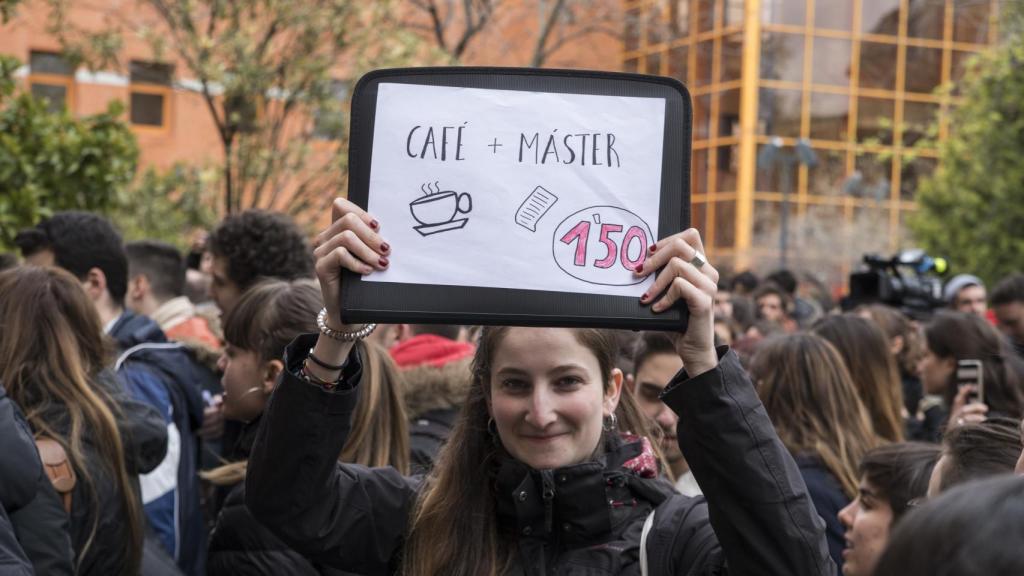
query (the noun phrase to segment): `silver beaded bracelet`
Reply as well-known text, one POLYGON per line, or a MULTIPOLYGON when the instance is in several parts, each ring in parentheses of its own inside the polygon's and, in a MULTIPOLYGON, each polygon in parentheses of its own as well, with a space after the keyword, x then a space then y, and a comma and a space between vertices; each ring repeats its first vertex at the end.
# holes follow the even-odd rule
POLYGON ((354 342, 363 339, 372 333, 377 325, 376 323, 367 324, 357 331, 347 332, 335 330, 328 327, 326 322, 327 312, 326 306, 318 313, 316 321, 318 328, 322 334, 334 340, 348 342, 354 342))

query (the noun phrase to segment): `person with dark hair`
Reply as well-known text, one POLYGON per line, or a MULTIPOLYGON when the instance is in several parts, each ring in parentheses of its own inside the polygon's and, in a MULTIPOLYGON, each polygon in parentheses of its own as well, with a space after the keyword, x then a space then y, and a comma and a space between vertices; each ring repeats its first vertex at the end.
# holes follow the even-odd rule
POLYGON ((791 318, 792 306, 792 297, 784 290, 776 285, 766 282, 759 285, 752 295, 757 312, 757 319, 772 321, 784 326, 791 332, 795 327, 791 318))
POLYGON ((450 435, 459 411, 469 392, 471 380, 470 365, 476 346, 459 340, 463 327, 456 325, 422 325, 394 324, 398 342, 388 350, 403 377, 405 409, 410 421, 409 430, 412 473, 426 473, 433 467, 439 453, 450 435))
POLYGON ((954 488, 911 512, 895 528, 875 570, 877 576, 1016 576, 1024 573, 1024 550, 1017 544, 1024 540, 1024 477, 999 477, 982 480, 954 488))
POLYGON ((264 278, 275 278, 288 280, 313 277, 313 263, 311 249, 307 240, 292 220, 284 214, 254 209, 250 209, 240 213, 227 216, 208 238, 207 248, 212 255, 212 280, 210 288, 211 296, 219 308, 223 317, 228 313, 247 288, 264 278))
POLYGON ((731 291, 735 294, 742 296, 749 296, 753 294, 760 282, 757 276, 751 270, 746 270, 735 275, 731 281, 731 291))
POLYGON ((828 316, 814 324, 812 331, 826 339, 836 347, 849 371, 860 398, 867 409, 876 435, 890 442, 902 442, 904 435, 904 420, 901 414, 902 404, 902 393, 899 374, 895 361, 889 352, 885 336, 878 327, 866 319, 850 314, 828 316))
POLYGON ((703 494, 680 449, 678 441, 678 415, 666 406, 660 399, 661 395, 677 373, 684 368, 670 336, 660 332, 644 332, 636 345, 633 357, 634 372, 626 377, 626 388, 633 394, 641 411, 660 427, 662 453, 669 467, 668 473, 675 483, 675 490, 687 496, 697 496, 703 494))
POLYGON ((125 250, 128 261, 129 281, 125 305, 134 312, 149 317, 159 324, 168 339, 185 343, 199 355, 216 357, 221 347, 220 340, 211 328, 208 319, 198 314, 195 306, 184 294, 186 268, 180 252, 173 245, 156 241, 138 241, 126 243, 125 250))
POLYGON ((883 445, 868 452, 859 465, 860 479, 857 497, 839 513, 839 520, 846 529, 843 572, 843 576, 871 576, 888 539, 891 530, 911 508, 914 502, 926 495, 931 474, 940 453, 939 447, 933 444, 912 442, 883 445))
POLYGON ((750 366, 750 375, 781 440, 796 460, 818 514, 825 521, 830 553, 837 565, 842 569, 843 531, 837 514, 856 496, 858 479, 857 468, 863 456, 881 441, 874 432, 868 412, 860 398, 840 354, 826 339, 812 333, 798 333, 771 338, 761 344, 750 366))
POLYGON ((990 296, 990 304, 998 325, 1011 341, 1019 357, 1024 358, 1024 273, 1016 273, 1002 279, 995 285, 990 296))
POLYGON ((658 445, 650 443, 650 425, 630 394, 622 394, 623 374, 617 367, 618 343, 613 333, 595 328, 484 327, 475 355, 471 388, 451 435, 429 476, 408 478, 392 468, 370 468, 335 462, 349 435, 366 368, 357 343, 374 327, 342 324, 340 277, 343 270, 362 275, 387 268, 392 251, 378 232, 378 221, 347 199, 335 200, 333 224, 318 237, 316 266, 325 305, 320 333, 299 336, 285 351, 284 371, 266 409, 251 453, 246 481, 246 504, 256 519, 314 563, 361 574, 402 574, 406 576, 524 574, 699 574, 834 575, 823 532, 796 466, 777 436, 753 388, 733 354, 713 347, 712 306, 717 270, 694 255, 705 250, 694 228, 659 241, 636 274, 657 272, 656 286, 667 286, 639 300, 657 312, 677 304, 689 309, 687 331, 672 333, 677 355, 686 364, 660 398, 680 415, 678 441, 707 499, 678 495, 658 473, 658 445))
MULTIPOLYGON (((203 478, 228 491, 210 538, 207 572, 208 576, 229 575, 334 575, 338 572, 316 566, 275 537, 271 531, 255 520, 245 506, 244 482, 247 472, 247 459, 265 407, 283 369, 282 359, 286 345, 299 335, 316 329, 316 314, 322 306, 320 290, 313 280, 288 281, 269 279, 248 288, 225 320, 226 350, 220 360, 224 375, 224 409, 226 418, 245 423, 240 443, 240 459, 203 473, 203 478)), ((401 397, 401 377, 385 351, 368 343, 363 351, 367 360, 366 373, 357 404, 360 416, 353 421, 349 437, 339 456, 340 461, 371 467, 392 466, 407 474, 409 465, 407 424, 401 397)))
POLYGON ((1018 419, 1024 416, 1024 367, 997 330, 983 318, 974 314, 944 311, 937 313, 924 330, 926 350, 918 366, 923 385, 927 393, 941 395, 950 414, 949 421, 956 424, 984 413, 1018 419), (957 363, 961 360, 980 360, 983 368, 983 402, 965 403, 971 389, 958 387, 956 376, 957 363))
POLYGON ((119 353, 113 367, 133 397, 152 406, 162 415, 170 439, 164 461, 156 469, 140 478, 142 496, 149 525, 163 547, 184 571, 192 573, 201 571, 205 556, 205 537, 200 507, 199 481, 196 471, 199 450, 198 437, 194 434, 203 421, 203 389, 216 386, 215 377, 201 366, 185 346, 169 342, 155 321, 124 308, 128 284, 128 262, 121 235, 107 219, 87 212, 60 212, 30 229, 19 232, 16 241, 28 263, 58 266, 72 273, 80 281, 100 320, 103 331, 113 339, 119 353))
POLYGON ((928 497, 934 497, 954 486, 990 476, 1013 472, 1022 451, 1022 441, 1017 421, 1004 418, 992 418, 982 422, 951 427, 943 437, 942 454, 932 473, 928 489, 928 497))
MULTIPOLYGON (((773 285, 785 293, 789 300, 788 309, 788 314, 797 324, 801 328, 806 328, 822 316, 822 310, 813 303, 800 297, 797 292, 799 285, 796 275, 788 269, 779 269, 765 277, 763 285, 773 285)), ((757 305, 760 312, 761 305, 757 305)), ((759 300, 755 296, 755 301, 759 300)))

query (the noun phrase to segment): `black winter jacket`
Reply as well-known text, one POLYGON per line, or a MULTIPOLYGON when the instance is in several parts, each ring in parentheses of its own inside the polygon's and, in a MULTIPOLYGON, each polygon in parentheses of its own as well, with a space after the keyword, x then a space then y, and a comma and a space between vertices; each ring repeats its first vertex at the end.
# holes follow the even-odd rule
MULTIPOLYGON (((80 576, 95 575, 105 576, 120 573, 127 559, 128 532, 120 494, 111 475, 100 462, 95 440, 87 429, 82 439, 86 464, 98 502, 94 502, 89 482, 81 469, 76 468, 77 481, 72 494, 72 508, 70 518, 70 533, 80 576), (95 522, 97 527, 90 548, 84 550, 95 522)), ((161 416, 151 408, 130 398, 110 372, 103 372, 94 383, 109 394, 118 408, 118 422, 129 476, 151 471, 163 460, 167 442, 166 430, 161 416)), ((64 406, 53 404, 41 415, 55 430, 64 435, 70 434, 70 423, 64 406)))
POLYGON ((16 537, 16 545, 24 554, 37 574, 60 576, 73 574, 72 562, 73 554, 68 529, 68 517, 59 498, 41 464, 32 433, 20 410, 7 395, 0 384, 0 505, 8 519, 12 538, 16 537))
MULTIPOLYGON (((719 367, 691 379, 682 371, 667 389, 662 399, 680 415, 679 443, 708 499, 670 495, 661 481, 641 479, 620 465, 641 451, 637 443, 613 447, 603 459, 551 471, 537 471, 509 459, 495 473, 495 500, 505 537, 513 539, 518 553, 514 571, 526 575, 639 575, 639 549, 642 527, 651 509, 677 522, 649 538, 646 548, 652 557, 668 559, 661 564, 665 574, 726 574, 833 575, 836 569, 828 555, 823 523, 816 514, 796 465, 776 435, 764 409, 735 355, 724 351, 719 367)), ((357 353, 351 354, 341 379, 349 387, 330 394, 301 380, 296 373, 317 336, 299 337, 286 351, 286 370, 270 401, 249 462, 246 503, 256 518, 313 561, 365 575, 393 574, 420 483, 389 469, 337 464, 335 459, 348 435, 362 370, 357 353)))
POLYGON ((803 455, 795 458, 817 512, 826 525, 826 534, 830 554, 837 566, 838 571, 841 575, 843 563, 842 552, 845 546, 845 530, 838 518, 838 513, 850 503, 850 499, 843 491, 839 482, 818 456, 803 455))
MULTIPOLYGON (((255 520, 245 505, 244 483, 240 482, 230 488, 219 512, 215 526, 210 536, 206 568, 206 576, 275 576, 281 574, 300 576, 339 575, 343 573, 317 567, 276 537, 271 531, 255 520)), ((247 459, 259 424, 259 418, 243 426, 237 449, 241 459, 247 459)))

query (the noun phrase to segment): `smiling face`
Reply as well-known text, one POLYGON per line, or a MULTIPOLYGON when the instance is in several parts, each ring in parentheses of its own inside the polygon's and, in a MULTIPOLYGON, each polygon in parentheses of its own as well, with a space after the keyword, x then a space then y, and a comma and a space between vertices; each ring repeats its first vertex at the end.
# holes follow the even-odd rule
POLYGON ((893 512, 889 503, 865 478, 860 483, 858 497, 839 512, 839 519, 846 529, 845 536, 846 546, 843 552, 844 563, 843 570, 844 576, 871 576, 889 538, 889 532, 893 519, 893 512))
POLYGON ((588 460, 600 444, 604 417, 613 413, 617 405, 622 382, 622 373, 616 369, 604 378, 596 355, 581 343, 571 329, 510 328, 497 346, 491 366, 489 410, 502 444, 511 456, 536 469, 550 469, 574 465, 588 460))
POLYGON ((265 408, 267 396, 264 392, 266 374, 269 368, 260 359, 257 353, 235 347, 228 343, 218 362, 218 367, 223 373, 222 380, 223 392, 223 416, 230 420, 248 422, 256 418, 265 408))

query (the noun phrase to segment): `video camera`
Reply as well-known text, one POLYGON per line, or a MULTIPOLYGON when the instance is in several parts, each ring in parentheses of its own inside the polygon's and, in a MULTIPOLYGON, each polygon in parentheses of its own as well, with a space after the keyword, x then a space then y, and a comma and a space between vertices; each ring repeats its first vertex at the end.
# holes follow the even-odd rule
POLYGON ((867 254, 862 258, 867 270, 851 273, 849 280, 849 295, 843 299, 842 306, 845 311, 863 304, 880 303, 898 308, 912 318, 922 320, 929 318, 934 310, 945 305, 942 295, 942 280, 938 277, 947 271, 949 265, 944 258, 932 258, 920 249, 901 251, 888 259, 875 254, 867 254))

